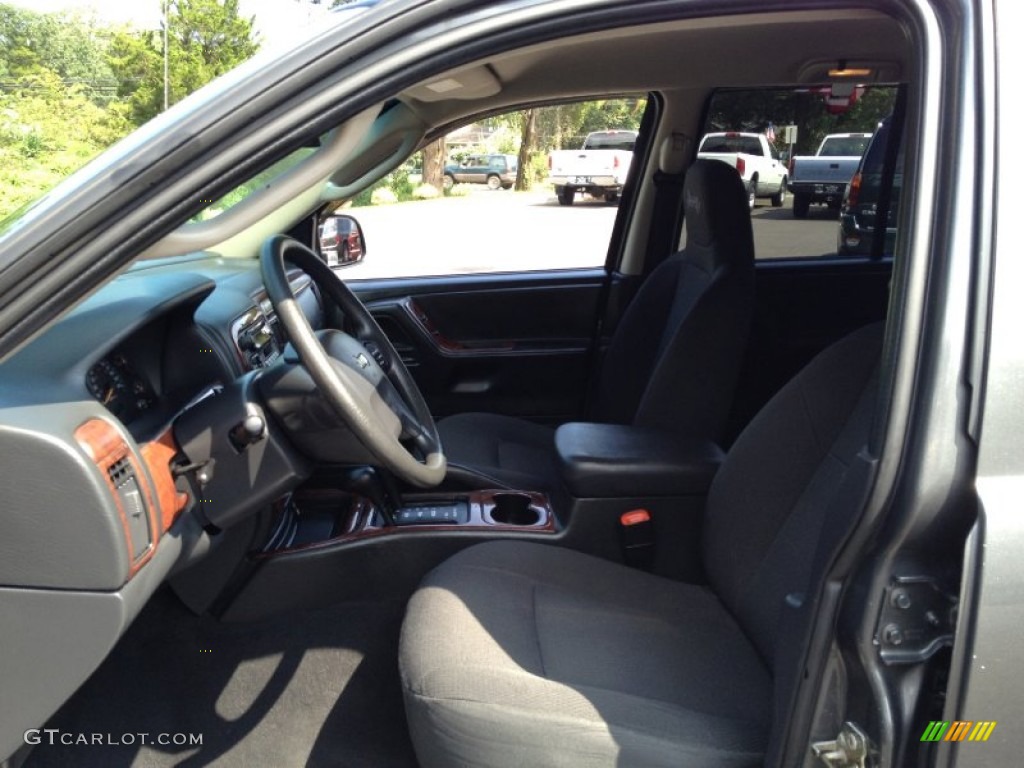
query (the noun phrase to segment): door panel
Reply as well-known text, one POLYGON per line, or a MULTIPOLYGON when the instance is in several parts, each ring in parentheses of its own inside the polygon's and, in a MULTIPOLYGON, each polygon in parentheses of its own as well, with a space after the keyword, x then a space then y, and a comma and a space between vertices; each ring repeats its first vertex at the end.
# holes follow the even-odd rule
POLYGON ((467 411, 490 411, 552 423, 578 418, 582 415, 596 314, 606 276, 603 270, 574 271, 355 282, 349 283, 367 305, 402 356, 436 417, 467 411))
MULTIPOLYGON (((606 278, 604 270, 575 270, 562 272, 489 275, 355 282, 349 283, 370 307, 409 367, 437 417, 476 409, 555 423, 582 417, 592 359, 592 333, 606 278)), ((731 436, 735 436, 773 395, 821 350, 853 330, 886 317, 892 261, 840 260, 759 261, 753 323, 733 408, 731 436)), ((635 290, 635 281, 624 281, 621 301, 608 301, 610 314, 604 324, 605 345, 623 308, 635 290)))

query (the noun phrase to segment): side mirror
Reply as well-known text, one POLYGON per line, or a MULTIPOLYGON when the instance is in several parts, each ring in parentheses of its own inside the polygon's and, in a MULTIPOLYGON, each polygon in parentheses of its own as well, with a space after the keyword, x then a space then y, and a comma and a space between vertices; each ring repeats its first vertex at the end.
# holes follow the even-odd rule
POLYGON ((360 224, 353 216, 338 214, 325 216, 318 229, 319 253, 329 267, 344 266, 360 262, 366 254, 365 239, 360 224))

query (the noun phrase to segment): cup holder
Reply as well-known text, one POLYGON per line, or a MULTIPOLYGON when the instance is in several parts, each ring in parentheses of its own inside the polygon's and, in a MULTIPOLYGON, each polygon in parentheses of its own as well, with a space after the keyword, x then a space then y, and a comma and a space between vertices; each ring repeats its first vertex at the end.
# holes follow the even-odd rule
POLYGON ((540 522, 540 512, 531 506, 531 497, 525 494, 513 493, 496 493, 493 497, 494 506, 490 512, 490 516, 494 522, 498 524, 518 526, 532 526, 540 522))

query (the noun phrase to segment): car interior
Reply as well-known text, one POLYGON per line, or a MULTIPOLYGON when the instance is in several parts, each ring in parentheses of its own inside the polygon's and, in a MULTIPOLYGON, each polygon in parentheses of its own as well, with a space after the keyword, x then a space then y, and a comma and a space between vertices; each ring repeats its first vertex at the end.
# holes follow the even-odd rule
MULTIPOLYGON (((0 362, 0 622, 1 682, 0 751, 4 767, 65 765, 626 766, 799 764, 812 741, 832 739, 846 715, 830 707, 846 656, 820 638, 836 558, 885 508, 884 468, 899 456, 895 410, 912 370, 914 287, 927 269, 917 217, 928 215, 922 154, 934 151, 932 28, 898 4, 833 4, 819 9, 773 4, 646 4, 643 11, 552 3, 542 10, 509 9, 502 35, 482 9, 392 55, 351 74, 342 55, 323 57, 301 96, 315 116, 274 139, 243 137, 232 170, 201 190, 215 198, 288 156, 299 158, 240 202, 205 218, 195 197, 140 225, 131 266, 81 289, 89 294, 0 362), (435 137, 498 111, 625 93, 650 95, 603 268, 350 280, 317 254, 319 217, 377 180, 435 137), (901 91, 904 167, 895 253, 758 259, 745 192, 733 168, 695 156, 713 94, 734 88, 817 87, 841 81, 846 67, 901 91), (25 730, 46 727, 73 733, 202 733, 202 744, 23 745, 25 730), (445 56, 419 55, 416 46, 443 44, 445 56), (362 100, 338 97, 341 88, 363 89, 362 100)), ((946 655, 936 661, 899 717, 912 720, 928 707, 946 655)), ((929 552, 936 562, 959 561, 964 525, 948 525, 929 552)), ((900 765, 907 748, 889 727, 883 748, 900 765)), ((365 260, 386 260, 369 230, 363 240, 365 260)), ((942 588, 956 594, 960 571, 950 568, 942 588)), ((317 44, 344 37, 328 29, 317 44)))

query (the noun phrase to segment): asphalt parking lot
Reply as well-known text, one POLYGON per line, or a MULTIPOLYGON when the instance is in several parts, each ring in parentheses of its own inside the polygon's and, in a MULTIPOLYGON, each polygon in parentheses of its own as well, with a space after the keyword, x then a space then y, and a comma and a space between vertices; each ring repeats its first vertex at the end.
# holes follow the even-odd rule
MULTIPOLYGON (((338 270, 347 279, 536 270, 599 266, 605 262, 607 247, 618 207, 594 200, 580 199, 571 207, 560 206, 549 191, 521 193, 475 189, 468 196, 359 208, 347 211, 358 219, 366 237, 367 255, 362 263, 338 270)), ((772 208, 767 200, 759 202, 752 215, 757 258, 776 258, 788 256, 818 256, 835 251, 837 220, 827 209, 813 205, 807 220, 793 219, 790 199, 783 208, 772 208)))

